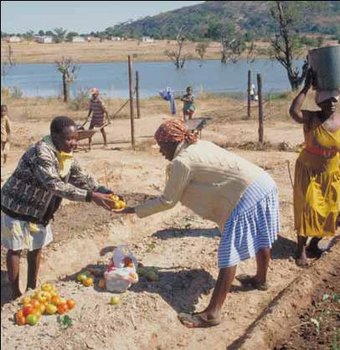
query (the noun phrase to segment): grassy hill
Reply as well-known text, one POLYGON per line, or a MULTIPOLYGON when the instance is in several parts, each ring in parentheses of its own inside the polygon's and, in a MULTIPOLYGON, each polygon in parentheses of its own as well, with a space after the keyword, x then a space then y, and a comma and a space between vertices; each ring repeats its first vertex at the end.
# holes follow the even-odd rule
MULTIPOLYGON (((227 31, 234 30, 256 39, 263 38, 274 32, 275 26, 270 15, 270 7, 276 4, 272 1, 207 1, 202 4, 184 7, 173 11, 169 11, 152 17, 146 17, 142 19, 128 23, 121 23, 105 30, 105 35, 124 36, 137 38, 143 36, 150 36, 156 39, 174 39, 179 28, 185 26, 187 38, 193 40, 201 40, 206 38, 212 40, 219 40, 223 31, 227 31)), ((304 9, 298 14, 302 17, 299 22, 298 30, 303 33, 330 34, 336 38, 340 38, 340 1, 314 1, 314 8, 304 9)), ((304 6, 307 2, 299 0, 298 5, 304 6)))

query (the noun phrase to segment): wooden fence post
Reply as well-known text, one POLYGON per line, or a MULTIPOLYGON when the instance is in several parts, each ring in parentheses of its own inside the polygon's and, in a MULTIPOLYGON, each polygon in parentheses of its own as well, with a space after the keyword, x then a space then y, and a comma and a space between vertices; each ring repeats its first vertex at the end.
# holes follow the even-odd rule
POLYGON ((140 113, 139 94, 139 73, 140 72, 136 71, 136 103, 137 113, 137 117, 139 120, 141 116, 140 113))
POLYGON ((134 151, 135 148, 134 127, 134 118, 133 99, 132 80, 132 63, 130 55, 128 55, 128 61, 129 81, 129 88, 130 106, 130 110, 131 138, 131 144, 134 151))
POLYGON ((250 95, 251 85, 251 70, 248 70, 248 79, 247 96, 247 116, 249 120, 251 117, 251 99, 250 95))
POLYGON ((257 82, 258 88, 257 86, 258 92, 258 109, 259 115, 258 113, 259 124, 258 133, 259 137, 258 141, 261 143, 263 143, 263 132, 264 134, 263 127, 263 108, 262 89, 262 82, 261 75, 259 74, 257 74, 257 82))

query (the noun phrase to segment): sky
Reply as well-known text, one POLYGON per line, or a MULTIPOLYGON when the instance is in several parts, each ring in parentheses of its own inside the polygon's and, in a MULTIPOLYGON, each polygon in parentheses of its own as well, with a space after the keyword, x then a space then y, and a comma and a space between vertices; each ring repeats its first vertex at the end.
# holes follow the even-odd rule
POLYGON ((89 33, 93 31, 102 31, 116 24, 130 20, 134 20, 149 16, 153 16, 163 12, 174 10, 179 8, 203 3, 205 1, 79 1, 1 1, 1 31, 8 33, 24 33, 30 30, 36 32, 40 30, 46 31, 61 27, 69 31, 74 31, 80 33, 89 33))

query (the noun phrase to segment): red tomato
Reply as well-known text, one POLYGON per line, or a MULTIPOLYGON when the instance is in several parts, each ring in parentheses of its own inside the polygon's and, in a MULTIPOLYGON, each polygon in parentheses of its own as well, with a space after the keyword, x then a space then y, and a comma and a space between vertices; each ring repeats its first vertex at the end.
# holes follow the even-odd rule
POLYGON ((58 314, 63 314, 67 312, 68 311, 68 307, 67 303, 59 303, 57 306, 57 310, 58 314))
POLYGON ((34 299, 33 298, 29 304, 32 305, 33 308, 38 308, 40 306, 40 302, 38 300, 34 299))
POLYGON ((33 306, 30 304, 28 304, 24 306, 23 311, 23 316, 27 317, 33 310, 33 306))
POLYGON ((55 305, 58 305, 60 302, 60 297, 57 295, 53 296, 51 299, 51 303, 55 305))
POLYGON ((23 310, 19 310, 15 315, 15 319, 17 324, 20 325, 25 325, 26 323, 26 319, 24 315, 23 314, 23 310))
POLYGON ((70 310, 74 308, 76 305, 75 301, 73 299, 69 299, 66 301, 68 308, 69 310, 70 308, 70 310))

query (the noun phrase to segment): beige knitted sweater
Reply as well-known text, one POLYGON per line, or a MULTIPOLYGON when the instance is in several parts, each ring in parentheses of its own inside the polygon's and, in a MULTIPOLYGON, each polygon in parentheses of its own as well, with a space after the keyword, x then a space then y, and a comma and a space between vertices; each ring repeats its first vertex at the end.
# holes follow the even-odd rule
POLYGON ((264 173, 264 170, 239 156, 220 147, 211 142, 199 140, 197 143, 176 150, 175 156, 168 168, 168 177, 164 191, 162 195, 135 207, 136 214, 141 218, 169 209, 175 206, 178 201, 203 218, 217 223, 222 233, 226 221, 237 204, 245 190, 253 181, 264 173))

